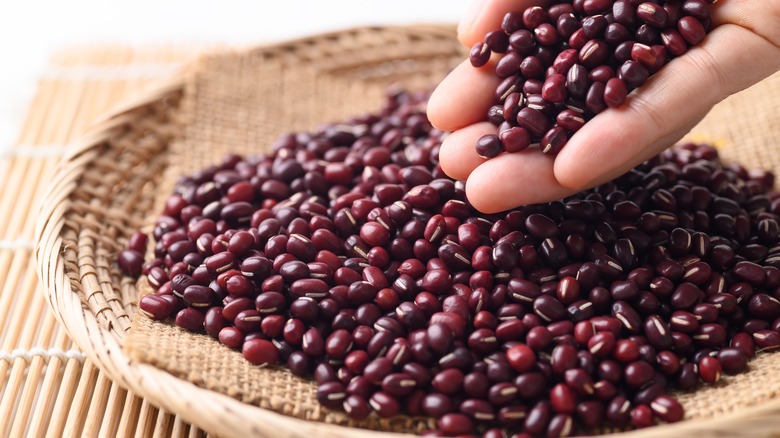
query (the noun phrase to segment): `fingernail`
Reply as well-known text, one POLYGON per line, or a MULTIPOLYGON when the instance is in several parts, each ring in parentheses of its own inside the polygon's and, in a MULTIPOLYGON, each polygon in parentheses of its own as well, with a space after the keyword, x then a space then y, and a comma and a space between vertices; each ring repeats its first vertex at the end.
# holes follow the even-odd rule
POLYGON ((457 28, 457 31, 459 35, 469 31, 472 27, 476 21, 483 7, 486 0, 472 0, 457 28))

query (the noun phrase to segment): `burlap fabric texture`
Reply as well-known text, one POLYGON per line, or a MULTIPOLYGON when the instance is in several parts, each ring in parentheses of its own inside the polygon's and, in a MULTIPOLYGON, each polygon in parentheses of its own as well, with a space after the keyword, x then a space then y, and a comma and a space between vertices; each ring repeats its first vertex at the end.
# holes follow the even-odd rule
MULTIPOLYGON (((315 383, 294 376, 284 369, 254 367, 240 355, 206 336, 188 333, 169 324, 151 321, 134 312, 139 295, 148 291, 143 280, 137 284, 121 276, 112 259, 133 230, 151 224, 178 177, 215 163, 227 153, 254 154, 264 149, 281 133, 313 129, 323 122, 336 121, 379 108, 389 84, 415 89, 431 87, 465 56, 450 28, 420 26, 411 28, 363 29, 340 32, 244 52, 212 54, 189 66, 168 90, 114 115, 108 134, 72 158, 59 179, 76 185, 51 190, 55 206, 44 208, 39 253, 41 276, 50 278, 49 300, 69 330, 85 317, 90 323, 82 346, 131 388, 146 371, 137 372, 136 364, 147 363, 201 387, 295 418, 386 431, 417 433, 435 425, 429 418, 398 417, 387 420, 374 417, 356 424, 343 414, 320 407, 315 398, 315 383), (82 300, 80 310, 62 302, 62 293, 55 288, 70 288, 82 300), (100 344, 101 335, 124 347, 125 356, 100 344), (56 265, 68 279, 61 285, 50 271, 56 265), (115 362, 129 358, 129 364, 115 362)), ((780 402, 771 400, 780 394, 780 356, 764 353, 750 364, 750 373, 724 379, 719 385, 681 396, 690 421, 639 433, 710 434, 745 431, 745 427, 756 433, 780 429, 780 419, 773 420, 780 402)), ((718 143, 724 157, 755 167, 780 170, 780 154, 777 139, 780 134, 780 74, 720 104, 692 131, 690 138, 718 143)), ((182 409, 171 397, 188 397, 189 386, 174 394, 155 394, 171 410, 182 409)), ((193 415, 189 420, 219 434, 219 423, 193 415)), ((241 427, 232 425, 221 431, 231 435, 241 427)), ((246 431, 268 433, 268 429, 247 426, 246 431)), ((303 436, 290 426, 285 435, 303 436)), ((221 399, 216 400, 214 409, 222 409, 221 399)), ((240 412, 236 421, 253 421, 242 417, 240 412)))

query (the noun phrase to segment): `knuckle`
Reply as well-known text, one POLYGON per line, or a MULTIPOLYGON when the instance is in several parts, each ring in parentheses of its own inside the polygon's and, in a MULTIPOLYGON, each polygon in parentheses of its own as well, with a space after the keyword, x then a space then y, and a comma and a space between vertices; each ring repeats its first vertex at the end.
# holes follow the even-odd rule
POLYGON ((637 93, 634 97, 632 102, 629 108, 634 111, 638 120, 643 119, 649 122, 654 131, 659 131, 667 129, 668 122, 664 116, 661 110, 656 103, 651 100, 645 93, 637 93))
POLYGON ((731 94, 731 83, 728 79, 724 69, 723 63, 718 61, 717 57, 706 47, 702 47, 702 50, 696 51, 693 59, 698 61, 700 70, 706 74, 708 78, 708 82, 713 85, 713 90, 715 91, 718 102, 731 94))

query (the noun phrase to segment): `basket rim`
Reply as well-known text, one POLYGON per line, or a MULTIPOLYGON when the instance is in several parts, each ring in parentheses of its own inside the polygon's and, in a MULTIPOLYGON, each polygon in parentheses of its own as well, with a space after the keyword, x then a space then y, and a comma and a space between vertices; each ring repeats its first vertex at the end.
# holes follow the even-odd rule
MULTIPOLYGON (((275 436, 284 430, 291 437, 307 437, 314 433, 327 437, 385 437, 414 436, 409 434, 361 429, 295 418, 242 402, 224 394, 203 388, 151 365, 134 361, 125 354, 120 337, 102 327, 94 314, 85 308, 65 273, 61 232, 63 225, 63 217, 69 210, 69 198, 76 188, 76 182, 84 170, 100 154, 100 149, 116 130, 141 117, 138 110, 154 105, 172 94, 183 91, 191 75, 197 71, 199 60, 211 56, 243 56, 265 50, 273 51, 308 42, 316 38, 333 37, 356 31, 429 32, 433 35, 451 34, 451 26, 422 24, 411 26, 378 26, 358 27, 319 34, 243 49, 222 49, 205 53, 176 71, 170 78, 120 104, 95 122, 61 161, 40 203, 35 229, 35 250, 36 269, 46 300, 58 321, 66 330, 73 341, 101 371, 105 372, 111 380, 162 408, 177 415, 209 432, 223 436, 244 436, 248 433, 259 436, 275 436), (199 402, 208 399, 209 403, 199 402)), ((616 437, 653 437, 662 434, 681 436, 696 433, 702 436, 727 436, 743 434, 749 430, 768 433, 779 427, 771 422, 780 412, 780 398, 709 419, 697 419, 615 434, 616 437)))

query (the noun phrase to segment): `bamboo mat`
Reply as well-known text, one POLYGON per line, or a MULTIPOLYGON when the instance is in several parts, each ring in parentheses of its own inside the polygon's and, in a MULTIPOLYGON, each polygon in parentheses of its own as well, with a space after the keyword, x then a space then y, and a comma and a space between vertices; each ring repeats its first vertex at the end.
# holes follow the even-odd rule
POLYGON ((0 157, 0 303, 0 437, 38 436, 131 437, 198 437, 204 435, 201 431, 114 384, 85 357, 55 320, 45 303, 35 272, 33 256, 33 229, 39 200, 58 161, 67 150, 69 144, 77 140, 93 121, 128 96, 169 75, 184 61, 196 55, 199 49, 179 47, 136 49, 127 47, 105 46, 70 49, 54 55, 38 83, 37 90, 28 110, 17 142, 0 157))

